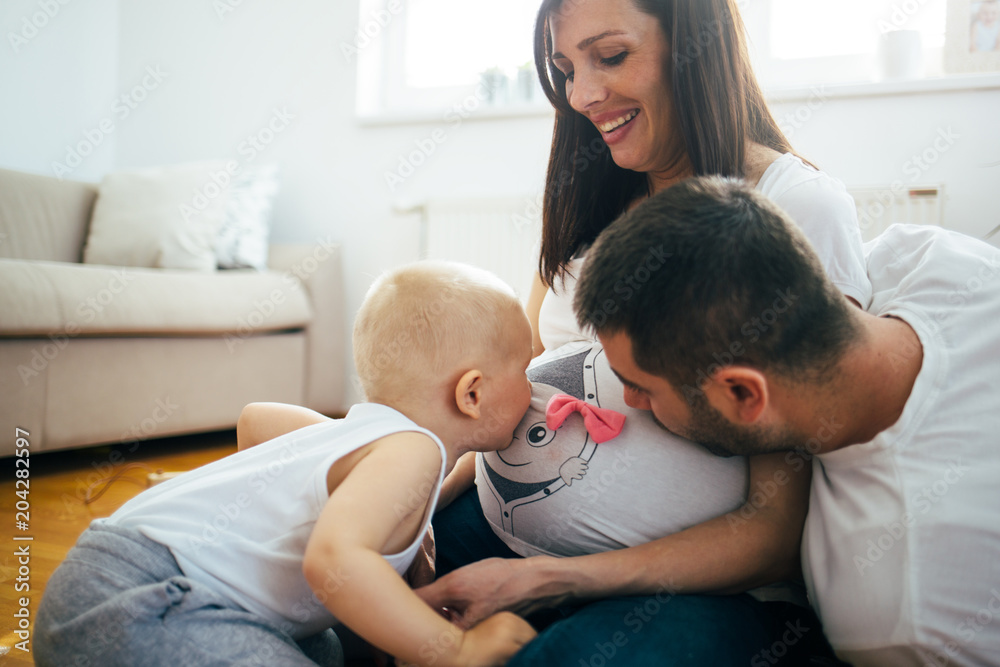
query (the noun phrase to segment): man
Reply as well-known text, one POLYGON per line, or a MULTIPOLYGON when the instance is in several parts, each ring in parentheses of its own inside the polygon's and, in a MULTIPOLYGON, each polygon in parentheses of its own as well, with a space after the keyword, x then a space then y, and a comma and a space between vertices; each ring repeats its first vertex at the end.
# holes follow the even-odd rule
POLYGON ((802 549, 803 569, 811 599, 839 656, 856 665, 1000 665, 1000 389, 1000 250, 960 234, 930 227, 894 226, 865 248, 874 298, 864 311, 851 305, 827 279, 807 240, 778 208, 741 182, 718 178, 692 178, 654 196, 617 221, 595 241, 579 282, 575 305, 581 324, 594 326, 632 407, 649 409, 665 428, 723 455, 788 451, 787 462, 813 459, 813 479, 802 549), (650 248, 662 246, 669 258, 636 290, 615 289, 648 256, 650 248))

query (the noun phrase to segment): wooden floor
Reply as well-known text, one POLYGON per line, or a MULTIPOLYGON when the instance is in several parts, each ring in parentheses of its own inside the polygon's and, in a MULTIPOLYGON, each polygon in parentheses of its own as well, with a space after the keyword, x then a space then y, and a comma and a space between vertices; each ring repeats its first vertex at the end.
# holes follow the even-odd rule
POLYGON ((91 520, 107 516, 146 487, 147 474, 158 469, 165 471, 186 471, 208 463, 236 451, 235 431, 142 442, 134 452, 128 451, 135 445, 116 445, 63 452, 30 454, 28 501, 30 505, 27 530, 17 529, 17 503, 23 501, 15 493, 15 461, 13 457, 1 458, 0 515, 3 526, 0 533, 4 546, 0 552, 0 636, 0 665, 34 665, 31 655, 14 646, 22 640, 13 633, 17 628, 13 614, 20 608, 19 598, 28 596, 31 625, 33 629, 35 611, 50 576, 91 520), (102 496, 89 505, 84 502, 89 486, 120 471, 123 477, 112 484, 102 496), (26 544, 30 552, 27 577, 23 576, 15 551, 26 544), (30 592, 18 592, 16 587, 26 582, 30 587, 30 592), (32 541, 15 541, 14 537, 32 537, 32 541))

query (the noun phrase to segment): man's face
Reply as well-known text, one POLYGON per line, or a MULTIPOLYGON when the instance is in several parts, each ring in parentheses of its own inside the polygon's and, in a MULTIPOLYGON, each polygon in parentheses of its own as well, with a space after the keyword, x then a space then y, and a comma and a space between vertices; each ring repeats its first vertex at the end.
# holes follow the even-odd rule
POLYGON ((647 373, 638 367, 634 360, 631 341, 627 334, 620 332, 612 335, 598 335, 611 368, 624 384, 624 400, 631 408, 652 411, 655 420, 668 431, 702 445, 712 453, 721 456, 758 454, 795 449, 805 441, 787 427, 764 426, 759 424, 743 425, 731 422, 711 403, 703 393, 688 391, 683 395, 665 378, 647 373))

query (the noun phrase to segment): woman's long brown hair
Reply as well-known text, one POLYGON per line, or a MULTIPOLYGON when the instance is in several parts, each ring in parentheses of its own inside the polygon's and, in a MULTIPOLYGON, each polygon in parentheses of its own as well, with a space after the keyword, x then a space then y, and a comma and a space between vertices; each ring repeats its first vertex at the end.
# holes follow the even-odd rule
MULTIPOLYGON (((756 142, 782 153, 793 151, 768 108, 750 63, 743 22, 734 0, 631 0, 641 11, 657 18, 672 52, 664 66, 665 78, 669 83, 683 145, 695 175, 744 176, 747 142, 756 142)), ((545 283, 551 286, 571 259, 649 188, 646 174, 617 167, 593 123, 571 108, 566 97, 566 76, 553 64, 549 16, 569 0, 543 0, 536 20, 534 50, 536 67, 544 92, 557 111, 544 193, 542 238, 539 271, 545 283)))

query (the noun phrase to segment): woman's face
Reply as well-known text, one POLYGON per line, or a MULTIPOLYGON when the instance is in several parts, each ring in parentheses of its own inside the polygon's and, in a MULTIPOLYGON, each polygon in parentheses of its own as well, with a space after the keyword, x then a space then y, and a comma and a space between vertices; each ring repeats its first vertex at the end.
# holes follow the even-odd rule
POLYGON ((564 0, 561 8, 550 17, 554 65, 567 76, 566 93, 570 105, 594 124, 609 147, 616 164, 623 168, 646 173, 669 170, 675 153, 672 149, 677 139, 673 131, 673 106, 663 68, 670 52, 657 18, 640 11, 631 0, 564 0))

